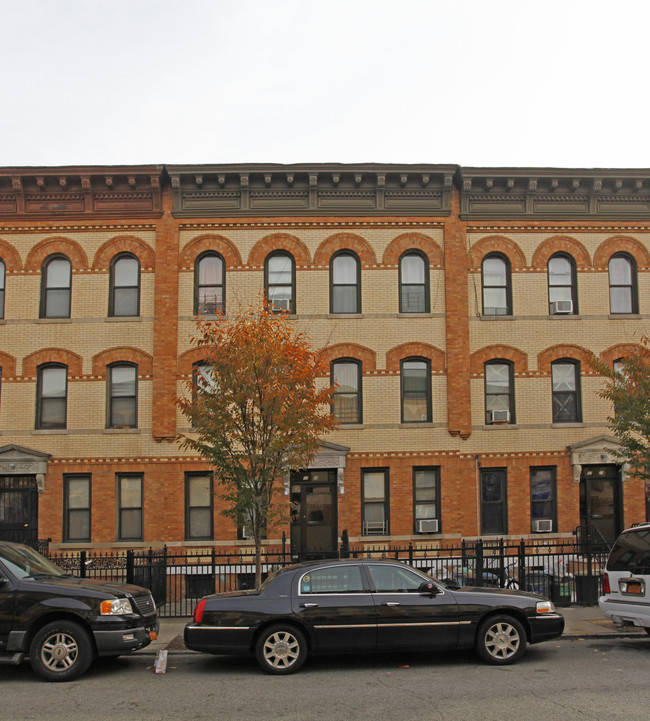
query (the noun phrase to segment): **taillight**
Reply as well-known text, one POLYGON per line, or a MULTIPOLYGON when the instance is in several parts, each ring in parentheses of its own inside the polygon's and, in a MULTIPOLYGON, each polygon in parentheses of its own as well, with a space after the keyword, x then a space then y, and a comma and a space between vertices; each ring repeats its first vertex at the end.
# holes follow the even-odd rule
POLYGON ((610 594, 611 590, 609 578, 607 573, 605 572, 603 576, 603 593, 606 594, 610 594))
POLYGON ((203 598, 197 605, 194 610, 193 617, 193 621, 196 623, 201 623, 203 616, 205 606, 206 602, 203 598))

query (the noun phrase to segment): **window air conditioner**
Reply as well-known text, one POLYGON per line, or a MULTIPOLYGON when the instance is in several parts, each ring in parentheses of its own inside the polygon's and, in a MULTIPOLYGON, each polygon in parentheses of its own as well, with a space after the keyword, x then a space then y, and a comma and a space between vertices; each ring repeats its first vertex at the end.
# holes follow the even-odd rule
POLYGON ((425 519, 423 520, 417 520, 416 525, 416 529, 418 533, 437 533, 439 526, 439 521, 436 519, 425 519))
POLYGON ((488 417, 491 423, 510 423, 510 410, 493 410, 489 412, 488 417))
POLYGON ((291 308, 291 303, 290 299, 277 299, 273 301, 273 306, 275 310, 280 310, 289 311, 291 308))
POLYGON ((551 314, 571 314, 573 311, 573 305, 572 300, 558 300, 550 304, 550 308, 551 314))
POLYGON ((539 533, 542 532, 552 532, 553 528, 553 521, 550 519, 538 519, 533 521, 533 532, 539 533))

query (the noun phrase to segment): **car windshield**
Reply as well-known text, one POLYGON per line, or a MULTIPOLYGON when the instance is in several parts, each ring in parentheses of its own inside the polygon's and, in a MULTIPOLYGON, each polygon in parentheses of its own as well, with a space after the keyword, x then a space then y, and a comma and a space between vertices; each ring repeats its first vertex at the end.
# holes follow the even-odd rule
POLYGON ((45 575, 59 577, 67 575, 42 555, 30 548, 25 546, 0 546, 0 559, 7 567, 10 572, 15 576, 20 579, 45 575))

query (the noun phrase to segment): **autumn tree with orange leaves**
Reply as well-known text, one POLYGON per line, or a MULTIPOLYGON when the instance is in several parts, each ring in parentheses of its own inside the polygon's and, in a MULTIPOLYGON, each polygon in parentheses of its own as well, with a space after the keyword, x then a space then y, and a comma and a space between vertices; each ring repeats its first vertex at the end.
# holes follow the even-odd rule
POLYGON ((178 401, 182 413, 191 423, 193 433, 180 436, 181 445, 200 454, 214 470, 216 493, 226 504, 223 514, 252 532, 255 547, 256 585, 260 585, 262 540, 267 528, 271 529, 284 516, 285 504, 280 503, 281 478, 291 470, 307 467, 318 451, 319 439, 338 425, 330 410, 333 387, 317 388, 317 377, 322 374, 321 364, 306 335, 296 331, 286 314, 274 313, 272 307, 263 302, 231 319, 197 320, 197 336, 192 341, 194 346, 203 350, 203 359, 186 388, 187 394, 178 401))

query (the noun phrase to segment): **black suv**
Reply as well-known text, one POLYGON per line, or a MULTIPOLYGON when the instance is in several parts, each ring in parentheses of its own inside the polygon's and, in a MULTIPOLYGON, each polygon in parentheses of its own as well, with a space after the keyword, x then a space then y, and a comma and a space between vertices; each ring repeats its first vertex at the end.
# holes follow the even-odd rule
POLYGON ((27 546, 0 540, 0 663, 19 664, 27 655, 34 671, 44 679, 52 681, 68 681, 83 674, 96 656, 115 656, 144 647, 157 637, 158 623, 156 608, 150 591, 141 587, 110 581, 76 578, 66 574, 46 558, 27 546))

